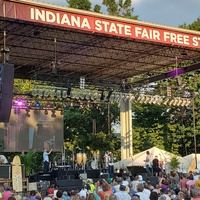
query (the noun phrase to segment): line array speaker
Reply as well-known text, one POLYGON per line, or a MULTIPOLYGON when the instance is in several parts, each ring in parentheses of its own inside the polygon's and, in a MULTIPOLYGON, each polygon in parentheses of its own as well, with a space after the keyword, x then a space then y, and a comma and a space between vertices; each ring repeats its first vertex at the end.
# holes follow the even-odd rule
POLYGON ((10 114, 12 106, 13 91, 14 77, 14 65, 12 64, 5 63, 1 63, 0 66, 0 122, 8 123, 9 122, 10 114))

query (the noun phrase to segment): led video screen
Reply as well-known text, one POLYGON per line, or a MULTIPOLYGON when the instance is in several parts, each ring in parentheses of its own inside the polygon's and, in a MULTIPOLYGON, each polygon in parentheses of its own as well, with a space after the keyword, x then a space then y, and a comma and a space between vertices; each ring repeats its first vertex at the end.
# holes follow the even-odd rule
POLYGON ((63 115, 60 114, 60 111, 56 111, 53 114, 51 110, 44 112, 44 110, 31 110, 27 113, 24 109, 16 110, 12 109, 11 112, 9 123, 0 123, 0 143, 1 151, 8 152, 19 152, 23 149, 26 151, 33 149, 37 151, 42 151, 45 146, 48 150, 52 149, 55 151, 61 151, 63 146, 63 115))

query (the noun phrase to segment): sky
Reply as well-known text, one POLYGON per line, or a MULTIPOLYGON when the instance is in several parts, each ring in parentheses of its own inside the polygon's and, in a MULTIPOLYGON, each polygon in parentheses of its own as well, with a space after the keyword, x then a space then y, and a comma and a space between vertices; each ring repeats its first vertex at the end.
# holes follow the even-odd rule
MULTIPOLYGON (((138 15, 140 20, 147 22, 177 27, 178 26, 184 23, 189 24, 190 24, 200 17, 200 0, 132 0, 132 4, 134 8, 134 15, 138 15)), ((39 1, 63 6, 67 6, 66 0, 39 0, 39 1)), ((103 0, 90 0, 91 3, 92 1, 93 6, 96 4, 101 5, 101 4, 103 0)), ((102 7, 102 12, 106 14, 106 10, 105 7, 102 7)))

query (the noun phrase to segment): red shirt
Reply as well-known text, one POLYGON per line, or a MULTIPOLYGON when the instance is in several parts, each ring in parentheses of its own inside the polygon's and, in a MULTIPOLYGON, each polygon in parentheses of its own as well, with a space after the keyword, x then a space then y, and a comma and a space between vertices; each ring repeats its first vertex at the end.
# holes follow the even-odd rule
POLYGON ((112 190, 107 190, 109 191, 101 191, 97 193, 101 199, 101 200, 105 200, 104 199, 105 194, 113 194, 112 190))
POLYGON ((50 188, 47 190, 47 194, 54 194, 54 188, 50 188))

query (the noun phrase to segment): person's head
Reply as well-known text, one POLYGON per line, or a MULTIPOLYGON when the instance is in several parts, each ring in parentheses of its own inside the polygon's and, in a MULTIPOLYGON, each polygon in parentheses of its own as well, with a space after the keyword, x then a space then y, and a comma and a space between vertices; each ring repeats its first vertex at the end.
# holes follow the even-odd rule
POLYGON ((47 150, 47 148, 45 146, 43 150, 45 153, 47 150))
POLYGON ((139 192, 143 192, 144 188, 143 184, 138 184, 137 187, 137 191, 139 192))
POLYGON ((108 191, 110 189, 108 184, 103 183, 102 186, 102 190, 104 191, 108 191))
POLYGON ((30 193, 30 197, 35 197, 36 195, 36 191, 35 190, 31 190, 30 193))
POLYGON ((56 194, 57 198, 61 198, 63 193, 62 190, 58 190, 56 194))
POLYGON ((190 174, 188 178, 189 180, 193 180, 194 178, 193 174, 190 174))
POLYGON ((87 200, 95 200, 95 197, 93 193, 89 193, 87 197, 87 200))
POLYGON ((150 195, 150 200, 158 200, 158 193, 153 191, 152 191, 150 195))
POLYGON ((24 149, 22 149, 21 152, 23 155, 25 153, 24 149))
POLYGON ((9 196, 8 200, 16 200, 15 196, 14 195, 10 195, 12 196, 9 196))
POLYGON ((145 154, 150 155, 150 152, 148 151, 145 152, 147 153, 145 154))
POLYGON ((200 188, 196 187, 192 189, 192 194, 194 198, 200 197, 200 188))
POLYGON ((117 200, 117 196, 114 194, 112 194, 109 196, 109 200, 117 200))
POLYGON ((185 194, 184 193, 180 191, 178 194, 178 200, 186 199, 185 198, 185 194))
POLYGON ((9 188, 8 185, 8 183, 6 182, 3 184, 4 190, 8 188, 9 188))
POLYGON ((140 200, 140 196, 136 194, 133 194, 132 198, 131 196, 131 200, 140 200))
POLYGON ((125 191, 126 190, 126 186, 122 184, 121 184, 119 188, 120 191, 125 191))

